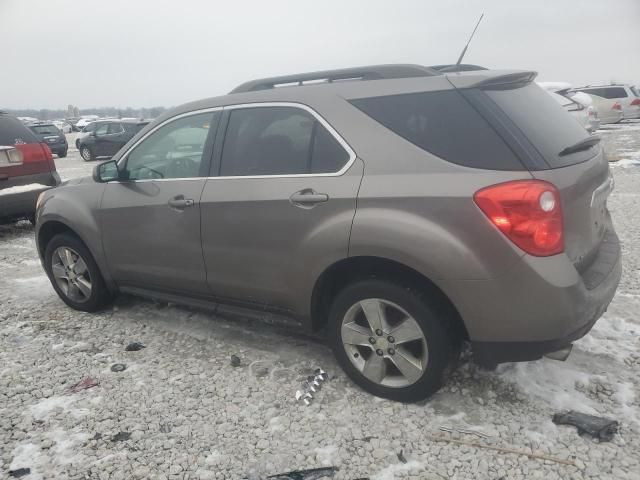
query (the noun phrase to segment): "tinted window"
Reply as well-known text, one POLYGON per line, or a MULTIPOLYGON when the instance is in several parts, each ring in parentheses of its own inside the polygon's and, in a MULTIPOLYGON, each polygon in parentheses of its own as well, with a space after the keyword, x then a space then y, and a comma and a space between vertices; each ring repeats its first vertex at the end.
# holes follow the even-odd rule
POLYGON ((567 147, 575 144, 589 136, 588 132, 553 99, 550 95, 535 84, 531 84, 521 88, 506 90, 491 90, 485 92, 506 114, 519 128, 545 159, 552 168, 564 166, 582 162, 592 157, 597 151, 597 147, 563 156, 558 153, 567 147))
POLYGON ((219 112, 211 113, 211 112, 180 118, 160 128, 149 136, 130 152, 127 157, 125 169, 129 179, 187 178, 200 176, 201 168, 206 142, 210 131, 215 131, 219 117, 219 112))
POLYGON ((126 131, 130 133, 134 133, 134 134, 141 130, 143 127, 147 125, 147 123, 123 123, 123 126, 126 131))
POLYGON ((124 130, 121 124, 119 123, 111 123, 108 128, 108 132, 109 134, 113 134, 122 133, 124 130))
POLYGON ((98 135, 98 136, 107 134, 107 133, 109 129, 109 125, 108 123, 104 123, 97 126, 95 130, 95 134, 98 135))
POLYGON ((37 134, 46 135, 57 135, 61 133, 56 126, 52 125, 36 125, 28 127, 37 134))
POLYGON ((598 88, 591 88, 580 90, 586 93, 591 93, 598 96, 609 99, 624 98, 628 96, 626 90, 622 87, 600 87, 598 88))
POLYGON ((23 143, 38 143, 39 141, 31 131, 27 128, 17 119, 13 117, 0 114, 0 146, 10 146, 23 143))
POLYGON ((510 149, 486 121, 457 91, 441 91, 360 99, 351 101, 352 104, 397 134, 421 148, 445 160, 468 167, 501 170, 522 170, 523 166, 510 149))
POLYGON ((95 123, 91 123, 84 127, 82 131, 85 132, 93 132, 96 128, 98 124, 97 122, 93 122, 95 123))
POLYGON ((222 156, 221 176, 280 175, 314 173, 330 173, 339 171, 348 161, 348 154, 317 119, 304 110, 292 107, 259 107, 233 110, 230 115, 222 156))

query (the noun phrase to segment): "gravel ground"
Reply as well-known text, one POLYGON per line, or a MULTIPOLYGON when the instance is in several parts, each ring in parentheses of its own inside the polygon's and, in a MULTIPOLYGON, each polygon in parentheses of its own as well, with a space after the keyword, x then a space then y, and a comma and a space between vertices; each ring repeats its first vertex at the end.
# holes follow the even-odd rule
MULTIPOLYGON (((0 478, 8 478, 8 471, 30 467, 27 479, 72 478, 155 479, 258 478, 291 470, 331 465, 340 469, 334 478, 411 479, 640 479, 640 404, 637 394, 640 382, 640 208, 640 125, 639 121, 610 127, 601 132, 613 163, 616 189, 609 203, 624 250, 624 272, 619 291, 610 308, 589 335, 577 343, 568 362, 543 361, 501 365, 496 372, 483 372, 465 360, 444 389, 424 404, 405 405, 377 399, 356 388, 338 368, 327 346, 259 324, 226 321, 194 310, 122 296, 112 309, 98 314, 86 314, 68 309, 56 296, 40 266, 30 225, 25 222, 0 227, 0 478), (573 427, 553 425, 552 414, 569 408, 619 419, 621 430, 608 444, 579 436, 573 427), (293 396, 303 378, 320 365, 331 375, 309 407, 295 403, 293 396), (476 429, 491 436, 487 440, 468 434, 439 432, 442 426, 476 429), (99 385, 75 394, 69 388, 87 376, 97 380, 99 385), (552 458, 547 460, 482 448, 489 445, 552 458), (137 340, 147 347, 137 352, 125 352, 125 346, 137 340), (230 366, 231 354, 241 357, 241 366, 230 366), (127 365, 123 372, 110 371, 115 362, 127 365)), ((68 158, 56 160, 63 179, 90 173, 92 165, 83 162, 73 148, 68 158)))

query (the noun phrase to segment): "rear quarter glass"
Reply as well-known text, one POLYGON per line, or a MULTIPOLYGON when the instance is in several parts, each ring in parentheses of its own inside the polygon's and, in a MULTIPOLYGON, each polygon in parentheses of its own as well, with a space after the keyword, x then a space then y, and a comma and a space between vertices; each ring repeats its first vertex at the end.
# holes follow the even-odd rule
POLYGON ((35 134, 20 122, 17 118, 0 114, 0 145, 6 146, 10 146, 18 144, 22 144, 39 143, 39 141, 35 134))
POLYGON ((447 161, 472 168, 515 171, 524 170, 522 163, 504 141, 489 124, 460 93, 452 90, 364 98, 349 101, 351 104, 396 134, 417 146, 447 161))
POLYGON ((546 92, 534 83, 520 88, 504 90, 489 90, 485 92, 522 132, 543 157, 551 168, 557 168, 585 162, 597 154, 599 147, 595 146, 589 149, 562 156, 559 154, 562 150, 589 137, 589 133, 556 101, 546 92))

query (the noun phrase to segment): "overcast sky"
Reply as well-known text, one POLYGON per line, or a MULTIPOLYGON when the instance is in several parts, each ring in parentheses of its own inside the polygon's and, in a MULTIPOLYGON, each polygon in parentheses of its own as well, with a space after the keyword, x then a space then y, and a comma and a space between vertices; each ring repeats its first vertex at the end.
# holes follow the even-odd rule
POLYGON ((486 14, 464 61, 494 68, 519 68, 539 71, 539 80, 571 82, 576 85, 611 81, 640 83, 640 0, 347 0, 291 1, 265 0, 245 1, 237 0, 0 0, 0 108, 65 108, 69 102, 82 108, 106 106, 128 107, 174 106, 191 100, 223 94, 250 78, 380 63, 454 64, 481 11, 486 14))

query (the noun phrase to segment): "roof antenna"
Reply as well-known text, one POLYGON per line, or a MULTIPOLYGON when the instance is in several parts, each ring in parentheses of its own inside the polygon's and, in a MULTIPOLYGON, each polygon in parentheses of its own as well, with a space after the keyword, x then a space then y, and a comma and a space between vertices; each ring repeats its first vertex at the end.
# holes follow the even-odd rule
POLYGON ((484 13, 482 13, 467 43, 461 53, 456 63, 456 66, 459 66, 461 63, 469 45, 478 27, 484 16, 484 13))

